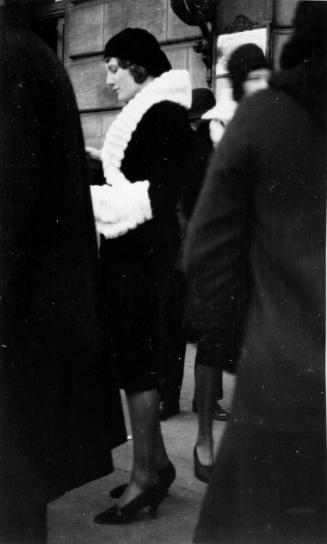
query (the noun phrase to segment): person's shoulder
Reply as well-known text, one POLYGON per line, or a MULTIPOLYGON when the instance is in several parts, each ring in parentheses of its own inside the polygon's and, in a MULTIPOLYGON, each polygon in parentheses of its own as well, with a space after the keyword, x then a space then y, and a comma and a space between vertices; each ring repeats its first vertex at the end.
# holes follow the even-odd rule
POLYGON ((13 53, 17 54, 20 52, 24 53, 23 57, 32 56, 33 52, 36 50, 42 54, 44 50, 46 53, 50 48, 30 29, 26 27, 17 27, 13 25, 8 25, 0 28, 2 40, 8 42, 6 43, 10 46, 13 53))
POLYGON ((236 113, 239 116, 246 116, 249 118, 257 118, 260 116, 265 115, 270 116, 275 114, 275 110, 279 108, 281 103, 282 104, 288 101, 290 97, 280 90, 273 87, 268 87, 267 89, 261 90, 248 97, 243 99, 240 103, 236 113))
POLYGON ((188 111, 185 107, 181 105, 176 102, 169 100, 163 100, 156 103, 151 106, 146 113, 147 117, 160 117, 163 119, 169 119, 173 118, 184 119, 182 120, 188 119, 188 111))
POLYGON ((230 123, 230 129, 244 130, 249 134, 258 130, 258 126, 261 130, 265 130, 280 116, 287 106, 287 97, 281 92, 276 89, 268 87, 267 89, 259 91, 248 97, 242 99, 239 104, 233 118, 230 123))
POLYGON ((177 103, 168 100, 164 100, 154 104, 146 111, 141 120, 138 127, 140 131, 148 132, 148 131, 162 134, 174 132, 179 134, 181 132, 187 134, 192 130, 189 122, 187 109, 177 103))
MULTIPOLYGON (((36 34, 28 28, 22 27, 8 26, 2 29, 0 43, 1 41, 1 58, 6 61, 9 65, 14 65, 17 72, 17 77, 34 77, 42 76, 46 71, 49 80, 54 77, 64 72, 63 66, 55 52, 36 34)), ((46 78, 42 77, 42 81, 45 82, 46 78)))

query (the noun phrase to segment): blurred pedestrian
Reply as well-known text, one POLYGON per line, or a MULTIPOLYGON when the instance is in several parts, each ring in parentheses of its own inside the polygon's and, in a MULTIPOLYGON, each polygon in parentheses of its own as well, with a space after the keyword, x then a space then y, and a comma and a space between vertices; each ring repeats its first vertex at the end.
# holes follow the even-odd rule
MULTIPOLYGON (((195 391, 192 406, 193 411, 198 413, 198 429, 196 442, 193 453, 194 459, 194 469, 196 477, 207 484, 209 480, 213 464, 213 420, 228 421, 229 413, 221 406, 220 401, 223 397, 223 367, 222 362, 216 352, 214 339, 200 328, 197 332, 193 322, 193 312, 198 320, 197 294, 191 287, 188 297, 186 319, 193 336, 196 340, 197 346, 195 361, 195 391)), ((197 185, 196 198, 187 206, 190 220, 199 194, 203 184, 208 162, 215 146, 218 142, 218 135, 222 136, 224 128, 234 112, 235 104, 230 100, 215 104, 213 93, 208 89, 204 89, 212 94, 212 101, 210 109, 202 110, 200 121, 196 130, 196 149, 195 154, 196 162, 197 185)))
MULTIPOLYGON (((185 276, 181 263, 182 245, 180 248, 171 278, 167 288, 163 310, 164 328, 170 332, 167 348, 166 362, 163 369, 163 384, 161 388, 160 416, 162 420, 166 420, 180 412, 180 397, 183 378, 187 336, 190 331, 186 331, 184 325, 185 299, 186 301, 185 276)), ((201 115, 215 104, 214 96, 211 90, 207 88, 192 89, 192 101, 188 116, 192 128, 194 132, 193 145, 193 160, 194 164, 192 176, 190 172, 182 189, 182 194, 177 204, 177 213, 183 239, 188 219, 200 189, 206 167, 208 155, 212 148, 208 130, 202 131, 201 115)), ((194 333, 191 337, 194 341, 194 333)))
POLYGON ((221 445, 195 532, 195 542, 250 543, 326 542, 326 414, 325 391, 325 296, 326 132, 326 52, 327 3, 300 1, 296 9, 294 34, 283 50, 281 58, 281 72, 272 77, 270 88, 243 101, 228 127, 215 153, 188 233, 186 259, 189 276, 206 308, 208 326, 219 341, 222 358, 233 338, 243 291, 244 271, 248 274, 248 297, 242 330, 242 345, 231 418, 221 445))
POLYGON ((109 347, 103 343, 100 281, 95 230, 80 120, 71 84, 63 67, 55 55, 38 37, 28 30, 29 2, 10 2, 10 6, 2 6, 0 10, 0 186, 1 190, 0 209, 0 373, 0 542, 46 543, 46 503, 72 488, 112 471, 111 450, 125 439, 118 389, 114 384, 109 365, 109 347))
POLYGON ((260 90, 268 88, 268 82, 271 72, 268 62, 261 48, 255 44, 251 43, 247 43, 240 46, 232 52, 227 64, 228 75, 232 84, 233 98, 238 103, 243 97, 247 97, 260 90))
POLYGON ((189 114, 190 123, 193 130, 194 136, 193 166, 194 174, 184 186, 181 201, 181 205, 184 221, 184 230, 186 229, 188 221, 192 213, 196 201, 200 192, 205 174, 209 157, 212 151, 212 144, 208 128, 209 123, 202 120, 202 115, 215 106, 215 98, 213 92, 208 88, 196 88, 192 90, 192 105, 189 114))

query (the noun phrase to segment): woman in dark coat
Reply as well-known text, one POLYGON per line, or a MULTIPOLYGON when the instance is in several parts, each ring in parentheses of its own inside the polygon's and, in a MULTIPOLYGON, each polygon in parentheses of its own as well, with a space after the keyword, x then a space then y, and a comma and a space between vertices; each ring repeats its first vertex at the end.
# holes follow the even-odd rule
POLYGON ((219 343, 222 356, 234 334, 244 267, 249 271, 249 300, 242 329, 243 337, 232 416, 221 445, 195 533, 195 542, 270 543, 326 542, 323 535, 326 506, 325 305, 325 229, 326 137, 326 45, 327 5, 323 2, 300 2, 295 20, 295 34, 284 50, 281 60, 282 71, 271 79, 271 89, 260 92, 240 105, 215 154, 188 234, 186 257, 189 276, 207 308, 207 320, 219 343))
POLYGON ((20 3, 16 10, 1 9, 0 50, 0 174, 1 186, 0 213, 0 340, 0 449, 0 542, 46 542, 46 503, 69 489, 106 474, 112 470, 110 450, 125 439, 118 391, 108 365, 108 347, 101 332, 103 316, 100 312, 101 299, 96 238, 83 141, 78 111, 70 81, 55 54, 25 27, 20 3))
POLYGON ((126 29, 112 38, 106 45, 104 55, 108 73, 107 82, 117 93, 119 100, 128 102, 108 130, 101 153, 103 168, 106 181, 105 186, 92 186, 92 196, 98 231, 102 236, 100 251, 107 291, 106 300, 112 321, 116 371, 122 388, 126 391, 132 427, 134 456, 130 481, 116 505, 96 517, 97 523, 125 523, 133 520, 138 511, 149 504, 155 510, 175 477, 175 470, 168 458, 163 443, 158 419, 159 385, 160 370, 163 366, 169 338, 165 338, 161 309, 166 286, 172 272, 180 242, 180 235, 176 212, 176 206, 182 184, 189 178, 188 166, 192 133, 189 125, 187 111, 191 103, 191 86, 188 71, 172 70, 169 62, 153 35, 142 29, 126 29))

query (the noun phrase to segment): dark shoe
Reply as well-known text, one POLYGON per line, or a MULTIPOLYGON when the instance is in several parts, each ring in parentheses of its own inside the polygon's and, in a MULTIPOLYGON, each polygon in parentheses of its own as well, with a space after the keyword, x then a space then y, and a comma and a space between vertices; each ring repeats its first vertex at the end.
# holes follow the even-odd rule
POLYGON ((197 451, 197 447, 195 446, 193 451, 194 465, 194 473, 197 479, 205 483, 208 483, 213 469, 213 465, 202 465, 198 457, 197 451))
MULTIPOLYGON (((174 466, 170 461, 167 465, 158 471, 158 481, 161 482, 162 487, 165 488, 166 486, 166 495, 169 488, 175 479, 176 477, 176 471, 174 466)), ((121 497, 127 487, 128 483, 122 484, 112 489, 110 493, 110 496, 117 499, 121 497)))
POLYGON ((230 414, 222 408, 218 402, 216 402, 215 407, 213 413, 213 419, 216 420, 221 421, 225 421, 225 422, 229 420, 230 414))
POLYGON ((161 487, 158 482, 146 490, 123 507, 115 505, 95 516, 94 521, 99 524, 126 524, 134 521, 138 513, 142 511, 145 507, 150 507, 150 514, 153 518, 155 516, 158 508, 164 497, 161 487))
POLYGON ((179 402, 176 402, 172 403, 165 401, 161 401, 159 407, 160 420, 165 421, 169 418, 179 414, 180 413, 180 409, 179 402))

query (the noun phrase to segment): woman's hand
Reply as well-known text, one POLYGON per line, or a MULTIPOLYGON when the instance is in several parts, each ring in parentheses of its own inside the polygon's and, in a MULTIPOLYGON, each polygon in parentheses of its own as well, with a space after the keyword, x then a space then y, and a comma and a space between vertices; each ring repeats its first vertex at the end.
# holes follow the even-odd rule
POLYGON ((98 149, 93 147, 87 146, 85 147, 86 151, 90 154, 91 158, 99 160, 101 160, 101 150, 98 149))

